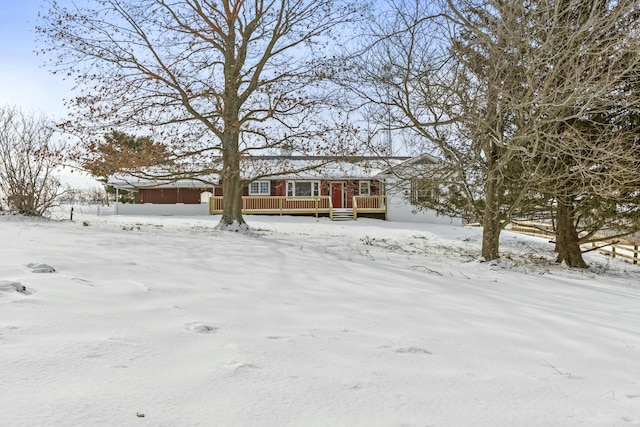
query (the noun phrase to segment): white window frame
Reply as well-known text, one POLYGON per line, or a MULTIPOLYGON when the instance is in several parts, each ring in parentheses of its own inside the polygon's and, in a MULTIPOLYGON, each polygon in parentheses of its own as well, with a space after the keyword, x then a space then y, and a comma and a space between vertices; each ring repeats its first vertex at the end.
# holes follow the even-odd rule
POLYGON ((267 196, 271 195, 271 182, 269 181, 254 181, 250 183, 249 182, 248 194, 250 195, 263 196, 267 196), (266 192, 262 190, 264 190, 263 185, 266 184, 266 192), (253 189, 255 184, 257 187, 257 191, 253 189))
POLYGON ((423 206, 425 201, 429 199, 433 199, 435 195, 433 188, 423 187, 420 184, 417 180, 411 180, 410 199, 410 204, 417 206, 423 206))
POLYGON ((362 196, 370 196, 371 194, 371 182, 367 180, 362 180, 360 181, 359 182, 359 190, 358 194, 362 196), (363 186, 365 189, 365 191, 363 191, 363 186))
POLYGON ((287 181, 287 197, 316 197, 320 195, 320 181, 308 180, 300 181, 287 181), (311 195, 303 196, 296 196, 296 183, 311 183, 311 195))

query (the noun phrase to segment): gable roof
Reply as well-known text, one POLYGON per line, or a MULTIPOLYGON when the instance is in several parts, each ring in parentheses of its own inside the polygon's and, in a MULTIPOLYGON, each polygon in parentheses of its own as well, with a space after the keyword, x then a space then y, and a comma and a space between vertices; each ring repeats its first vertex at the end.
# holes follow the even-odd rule
POLYGON ((408 158, 395 164, 387 164, 389 166, 376 175, 380 178, 383 178, 400 175, 412 170, 419 168, 425 165, 433 165, 441 162, 441 160, 434 156, 426 153, 420 155, 408 158))

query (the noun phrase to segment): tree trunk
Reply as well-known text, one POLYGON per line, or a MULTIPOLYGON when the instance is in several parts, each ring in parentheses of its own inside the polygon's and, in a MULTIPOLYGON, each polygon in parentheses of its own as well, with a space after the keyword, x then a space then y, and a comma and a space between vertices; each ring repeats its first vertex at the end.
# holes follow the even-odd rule
POLYGON ((499 179, 496 175, 496 171, 488 169, 487 180, 485 187, 485 206, 483 218, 483 230, 481 255, 487 261, 493 260, 499 258, 499 240, 501 229, 499 210, 499 198, 498 194, 499 188, 499 179))
POLYGON ((558 253, 557 260, 558 264, 564 262, 567 266, 577 268, 586 268, 588 267, 583 258, 581 249, 579 243, 579 236, 575 226, 575 222, 573 216, 571 203, 559 198, 557 202, 556 237, 556 250, 558 253))
POLYGON ((486 159, 486 168, 487 173, 485 187, 485 202, 483 218, 483 230, 481 256, 487 261, 495 260, 499 258, 499 239, 501 230, 500 217, 500 206, 501 202, 500 191, 502 191, 502 179, 499 174, 498 165, 501 159, 501 152, 494 142, 493 135, 498 133, 498 127, 496 123, 498 115, 498 90, 493 83, 493 79, 490 79, 487 97, 486 125, 487 127, 483 142, 486 159))
MULTIPOLYGON (((503 130, 499 124, 499 94, 502 87, 496 83, 500 70, 491 68, 487 84, 487 103, 484 120, 483 151, 486 158, 486 165, 485 202, 483 218, 483 230, 481 256, 487 261, 499 259, 499 239, 502 227, 500 215, 500 209, 502 200, 503 184, 500 168, 505 153, 503 153, 496 143, 497 139, 502 140, 503 130)), ((503 46, 503 38, 500 33, 497 43, 498 47, 503 46)), ((493 60, 499 59, 502 52, 496 52, 492 51, 491 56, 497 55, 493 60)))
POLYGON ((220 230, 247 232, 249 231, 249 227, 244 220, 242 213, 242 199, 243 187, 240 172, 240 155, 238 147, 238 134, 225 135, 223 143, 223 170, 221 175, 222 179, 223 195, 223 212, 220 222, 216 228, 220 230))

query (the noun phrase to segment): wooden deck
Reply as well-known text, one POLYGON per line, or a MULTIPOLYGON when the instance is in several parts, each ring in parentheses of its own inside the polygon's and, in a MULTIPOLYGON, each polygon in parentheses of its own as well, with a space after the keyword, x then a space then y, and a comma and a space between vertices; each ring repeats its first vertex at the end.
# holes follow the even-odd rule
MULTIPOLYGON (((333 209, 330 196, 295 197, 279 196, 242 196, 242 210, 243 214, 279 215, 294 215, 298 214, 319 216, 326 215, 333 219, 333 214, 339 209, 333 209)), ((353 219, 357 219, 358 214, 383 214, 386 220, 387 209, 386 196, 353 196, 353 219)), ((209 207, 210 214, 221 214, 223 210, 223 196, 215 196, 210 198, 209 207)))
POLYGON ((358 214, 365 214, 372 213, 374 214, 383 213, 385 221, 387 217, 387 200, 386 196, 354 196, 353 201, 354 219, 357 219, 358 214))

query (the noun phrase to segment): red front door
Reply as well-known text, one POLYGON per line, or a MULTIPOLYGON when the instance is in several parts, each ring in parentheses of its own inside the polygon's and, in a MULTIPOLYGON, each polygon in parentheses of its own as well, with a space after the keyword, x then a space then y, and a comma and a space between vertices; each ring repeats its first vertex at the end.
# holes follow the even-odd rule
POLYGON ((331 183, 331 189, 332 207, 335 208, 342 208, 343 206, 343 183, 331 183))

